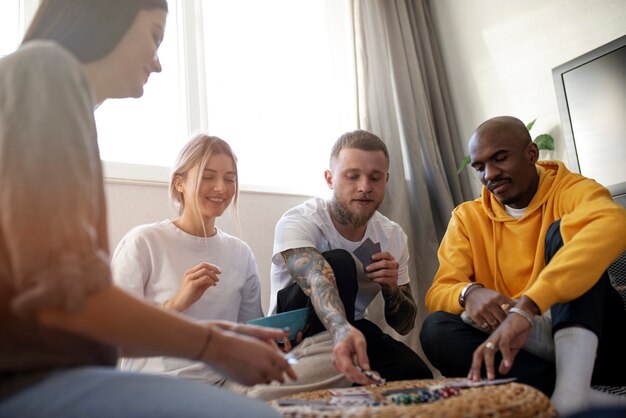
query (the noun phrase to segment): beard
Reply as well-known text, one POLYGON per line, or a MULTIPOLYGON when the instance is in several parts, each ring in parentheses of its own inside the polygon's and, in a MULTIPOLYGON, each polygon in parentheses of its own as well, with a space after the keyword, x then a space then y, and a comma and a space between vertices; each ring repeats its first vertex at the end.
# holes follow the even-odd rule
POLYGON ((371 208, 365 208, 361 210, 355 210, 351 209, 348 203, 337 200, 336 195, 330 202, 331 208, 336 221, 337 222, 342 225, 350 225, 355 228, 359 228, 366 225, 382 202, 376 202, 375 207, 371 208))

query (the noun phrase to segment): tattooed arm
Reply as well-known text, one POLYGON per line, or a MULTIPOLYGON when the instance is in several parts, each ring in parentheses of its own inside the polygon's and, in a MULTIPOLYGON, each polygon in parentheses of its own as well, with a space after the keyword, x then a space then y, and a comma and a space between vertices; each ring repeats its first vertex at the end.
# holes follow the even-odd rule
POLYGON ((385 304, 385 317, 388 324, 401 335, 405 335, 413 329, 417 312, 417 307, 412 295, 411 289, 409 284, 397 286, 396 292, 390 293, 383 293, 385 304))
POLYGON ((310 247, 285 250, 281 253, 292 277, 311 300, 316 313, 323 324, 332 336, 334 345, 333 352, 333 365, 350 380, 360 384, 368 384, 374 382, 355 368, 354 359, 363 370, 370 370, 369 361, 367 356, 365 339, 362 333, 348 323, 343 305, 340 299, 336 284, 336 279, 331 267, 317 249, 310 247))
POLYGON ((372 255, 373 262, 366 267, 366 272, 369 279, 379 284, 385 301, 385 317, 388 324, 401 335, 405 335, 413 329, 417 312, 417 306, 412 296, 410 284, 398 285, 398 272, 399 264, 391 253, 384 251, 372 255))
POLYGON ((301 248, 291 249, 281 252, 287 267, 292 277, 310 298, 320 320, 333 337, 335 343, 344 338, 348 332, 348 325, 343 305, 340 299, 333 270, 323 256, 314 248, 301 248))

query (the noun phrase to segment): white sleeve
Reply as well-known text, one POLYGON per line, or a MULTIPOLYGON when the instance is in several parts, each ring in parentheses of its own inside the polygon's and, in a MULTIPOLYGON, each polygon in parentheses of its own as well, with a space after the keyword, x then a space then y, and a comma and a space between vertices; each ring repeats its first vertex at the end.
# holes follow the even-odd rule
POLYGON ((291 213, 284 216, 280 219, 276 225, 272 260, 275 265, 279 266, 285 263, 281 254, 282 252, 290 249, 311 247, 318 248, 318 240, 321 234, 319 227, 310 219, 299 213, 291 213))
POLYGON ((259 270, 254 256, 248 247, 249 256, 248 259, 246 275, 246 281, 242 290, 241 301, 238 318, 238 322, 244 323, 249 320, 258 318, 264 316, 261 301, 261 287, 259 270))
POLYGON ((402 249, 400 257, 397 261, 399 265, 398 268, 398 285, 410 284, 409 266, 409 261, 408 240, 406 235, 402 230, 401 237, 401 249, 402 249))
POLYGON ((114 252, 111 263, 111 269, 114 283, 128 292, 142 299, 145 299, 145 289, 150 275, 149 256, 146 244, 136 232, 130 230, 122 239, 117 246, 114 252))

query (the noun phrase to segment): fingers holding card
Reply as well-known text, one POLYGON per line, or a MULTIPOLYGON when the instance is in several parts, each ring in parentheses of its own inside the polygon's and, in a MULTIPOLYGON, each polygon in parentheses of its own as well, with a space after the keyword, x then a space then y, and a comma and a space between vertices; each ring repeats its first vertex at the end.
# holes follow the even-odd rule
POLYGON ((355 256, 360 260, 364 268, 373 262, 372 258, 371 258, 373 254, 381 252, 381 247, 380 242, 374 243, 369 237, 353 252, 355 256))

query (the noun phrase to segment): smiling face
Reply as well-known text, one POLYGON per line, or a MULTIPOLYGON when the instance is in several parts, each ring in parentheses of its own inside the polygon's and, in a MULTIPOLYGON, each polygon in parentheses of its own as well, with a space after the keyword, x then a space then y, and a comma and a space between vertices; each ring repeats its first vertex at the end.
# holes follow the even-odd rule
POLYGON ((331 161, 331 168, 325 172, 326 183, 333 191, 333 196, 330 203, 333 220, 340 225, 356 229, 364 228, 367 222, 383 202, 385 187, 388 177, 388 164, 385 154, 381 151, 369 151, 353 148, 343 148, 337 157, 331 161))
POLYGON ((474 133, 469 142, 469 149, 472 167, 476 170, 483 185, 503 204, 519 209, 527 207, 536 192, 539 179, 535 164, 538 157, 538 149, 536 144, 531 141, 529 133, 523 123, 517 119, 510 117, 497 117, 483 123, 474 133))
POLYGON ((161 72, 161 67, 157 53, 158 48, 163 39, 167 12, 159 8, 140 10, 137 16, 128 30, 112 52, 100 60, 100 64, 104 64, 111 69, 112 79, 107 84, 106 91, 103 95, 109 98, 141 97, 143 93, 143 87, 152 72, 161 72))
POLYGON ((194 166, 184 177, 180 177, 176 188, 181 191, 184 201, 191 203, 185 205, 181 217, 185 223, 198 225, 193 229, 199 229, 198 221, 200 217, 208 232, 212 233, 215 223, 215 219, 223 214, 230 204, 237 191, 237 171, 235 163, 231 157, 225 154, 215 154, 208 160, 200 179, 200 183, 197 188, 198 171, 201 165, 194 166))

